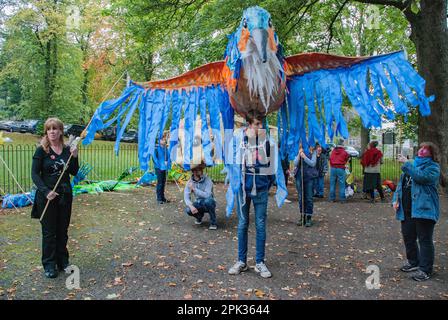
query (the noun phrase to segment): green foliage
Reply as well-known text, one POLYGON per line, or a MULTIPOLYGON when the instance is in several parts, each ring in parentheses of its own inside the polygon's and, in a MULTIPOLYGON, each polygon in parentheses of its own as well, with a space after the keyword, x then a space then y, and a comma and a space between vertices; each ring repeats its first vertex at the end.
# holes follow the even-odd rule
MULTIPOLYGON (((351 1, 340 7, 346 1, 336 0, 319 1, 313 0, 288 1, 284 0, 210 0, 162 0, 158 1, 138 0, 103 0, 94 2, 87 0, 55 1, 44 0, 25 0, 16 4, 12 15, 0 21, 0 116, 5 117, 13 116, 44 119, 49 116, 58 116, 65 122, 87 123, 98 105, 105 99, 118 95, 125 83, 121 80, 107 97, 106 94, 126 69, 134 81, 145 81, 175 76, 188 70, 206 63, 222 59, 229 34, 233 32, 240 21, 243 10, 249 6, 260 5, 271 13, 276 31, 287 55, 313 51, 326 52, 343 55, 363 55, 378 54, 406 48, 411 60, 415 62, 415 49, 409 38, 409 25, 403 14, 383 6, 377 6, 380 14, 376 28, 368 28, 370 6, 351 1), (78 6, 81 18, 80 23, 74 28, 67 28, 68 5, 78 6)), ((351 120, 349 126, 352 132, 359 132, 360 120, 351 120)), ((269 124, 275 124, 278 116, 274 113, 268 117, 269 124)), ((133 117, 130 127, 137 127, 137 119, 133 117)), ((420 1, 414 0, 412 5, 418 7, 420 1)))

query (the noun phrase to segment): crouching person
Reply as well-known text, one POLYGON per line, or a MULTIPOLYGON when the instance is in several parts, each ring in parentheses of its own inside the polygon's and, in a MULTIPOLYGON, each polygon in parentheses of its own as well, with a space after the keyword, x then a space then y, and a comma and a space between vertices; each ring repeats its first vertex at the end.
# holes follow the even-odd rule
POLYGON ((216 230, 217 228, 215 209, 216 209, 216 202, 213 195, 213 182, 208 176, 203 173, 206 164, 201 163, 201 164, 192 166, 191 168, 192 174, 184 190, 184 200, 186 205, 185 212, 187 215, 195 217, 195 224, 200 225, 206 212, 210 215, 210 223, 209 230, 216 230), (192 202, 191 196, 193 193, 195 200, 192 202))

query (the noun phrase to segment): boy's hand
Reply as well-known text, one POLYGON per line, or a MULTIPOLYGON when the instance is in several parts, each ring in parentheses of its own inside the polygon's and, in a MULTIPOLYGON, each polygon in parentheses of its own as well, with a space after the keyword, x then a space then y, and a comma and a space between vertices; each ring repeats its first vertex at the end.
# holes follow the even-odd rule
POLYGON ((192 205, 189 206, 192 213, 193 214, 197 214, 198 212, 197 208, 196 208, 192 205))

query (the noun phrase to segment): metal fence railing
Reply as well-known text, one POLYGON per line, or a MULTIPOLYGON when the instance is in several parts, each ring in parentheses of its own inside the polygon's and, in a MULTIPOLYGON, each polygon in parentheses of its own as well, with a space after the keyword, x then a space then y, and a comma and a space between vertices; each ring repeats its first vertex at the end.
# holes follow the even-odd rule
MULTIPOLYGON (((91 180, 110 180, 117 179, 123 171, 131 167, 139 167, 137 144, 121 143, 119 155, 116 156, 113 149, 113 145, 92 145, 79 147, 79 159, 80 163, 86 162, 94 167, 88 177, 91 180)), ((32 158, 36 148, 36 145, 0 145, 0 155, 3 159, 19 183, 26 192, 32 188, 31 169, 32 158)), ((6 193, 13 194, 21 192, 7 168, 3 163, 0 163, 0 193, 6 193)), ((389 159, 385 159, 381 168, 382 179, 387 179, 397 182, 400 175, 401 165, 395 160, 389 159)), ((206 172, 214 182, 224 182, 225 176, 222 172, 223 168, 222 164, 211 167, 207 167, 206 172)), ((357 181, 362 180, 362 168, 359 159, 353 158, 350 162, 350 169, 357 181)), ((136 176, 141 176, 144 172, 138 171, 134 174, 126 179, 135 179, 136 176)))
MULTIPOLYGON (((131 167, 139 167, 137 144, 122 143, 118 156, 116 156, 112 145, 99 145, 79 146, 79 164, 86 163, 90 164, 93 168, 87 177, 91 180, 108 180, 117 179, 123 171, 131 167)), ((0 162, 0 194, 6 193, 11 194, 22 193, 19 187, 15 181, 9 171, 10 170, 18 182, 25 191, 29 191, 33 184, 31 177, 31 170, 32 158, 36 149, 36 145, 0 145, 0 155, 4 160, 7 166, 0 162)), ((221 173, 224 165, 218 165, 206 169, 206 173, 216 182, 224 182, 225 175, 221 173)), ((143 171, 137 171, 135 174, 124 179, 129 180, 142 175, 143 171)), ((152 169, 152 163, 149 168, 152 169)))

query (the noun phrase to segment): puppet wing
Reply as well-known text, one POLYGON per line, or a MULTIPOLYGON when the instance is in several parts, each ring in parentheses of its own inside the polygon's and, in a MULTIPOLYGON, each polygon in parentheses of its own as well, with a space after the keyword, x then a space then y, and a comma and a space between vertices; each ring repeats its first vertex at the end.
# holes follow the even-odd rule
POLYGON ((135 82, 131 81, 129 86, 125 88, 119 98, 103 102, 94 113, 93 118, 88 128, 83 144, 87 145, 93 141, 95 132, 115 124, 117 128, 117 136, 114 150, 118 153, 120 140, 136 109, 139 108, 138 141, 139 160, 142 170, 147 170, 149 161, 153 159, 156 165, 162 169, 166 169, 161 160, 157 162, 156 140, 161 137, 170 120, 169 158, 171 162, 176 160, 181 119, 183 118, 185 141, 183 153, 183 165, 185 169, 189 169, 193 154, 193 144, 198 138, 194 136, 196 122, 200 123, 200 140, 206 164, 211 165, 216 161, 223 160, 223 150, 221 128, 226 132, 233 130, 233 110, 230 106, 223 73, 224 61, 218 61, 199 67, 177 77, 159 81, 141 82, 135 82), (196 121, 197 117, 201 121, 196 121))
POLYGON ((363 125, 367 128, 381 126, 382 118, 393 119, 396 114, 407 114, 410 108, 418 107, 421 114, 425 116, 430 114, 429 102, 433 101, 435 97, 425 97, 425 80, 417 73, 406 59, 403 50, 393 53, 369 57, 344 57, 326 54, 314 53, 306 53, 285 58, 285 71, 287 75, 287 103, 284 103, 279 113, 279 132, 282 143, 281 150, 282 157, 288 155, 291 160, 298 152, 299 143, 302 142, 305 147, 317 141, 325 146, 326 134, 332 140, 335 134, 347 138, 348 134, 347 124, 342 112, 344 95, 360 116, 363 125))

